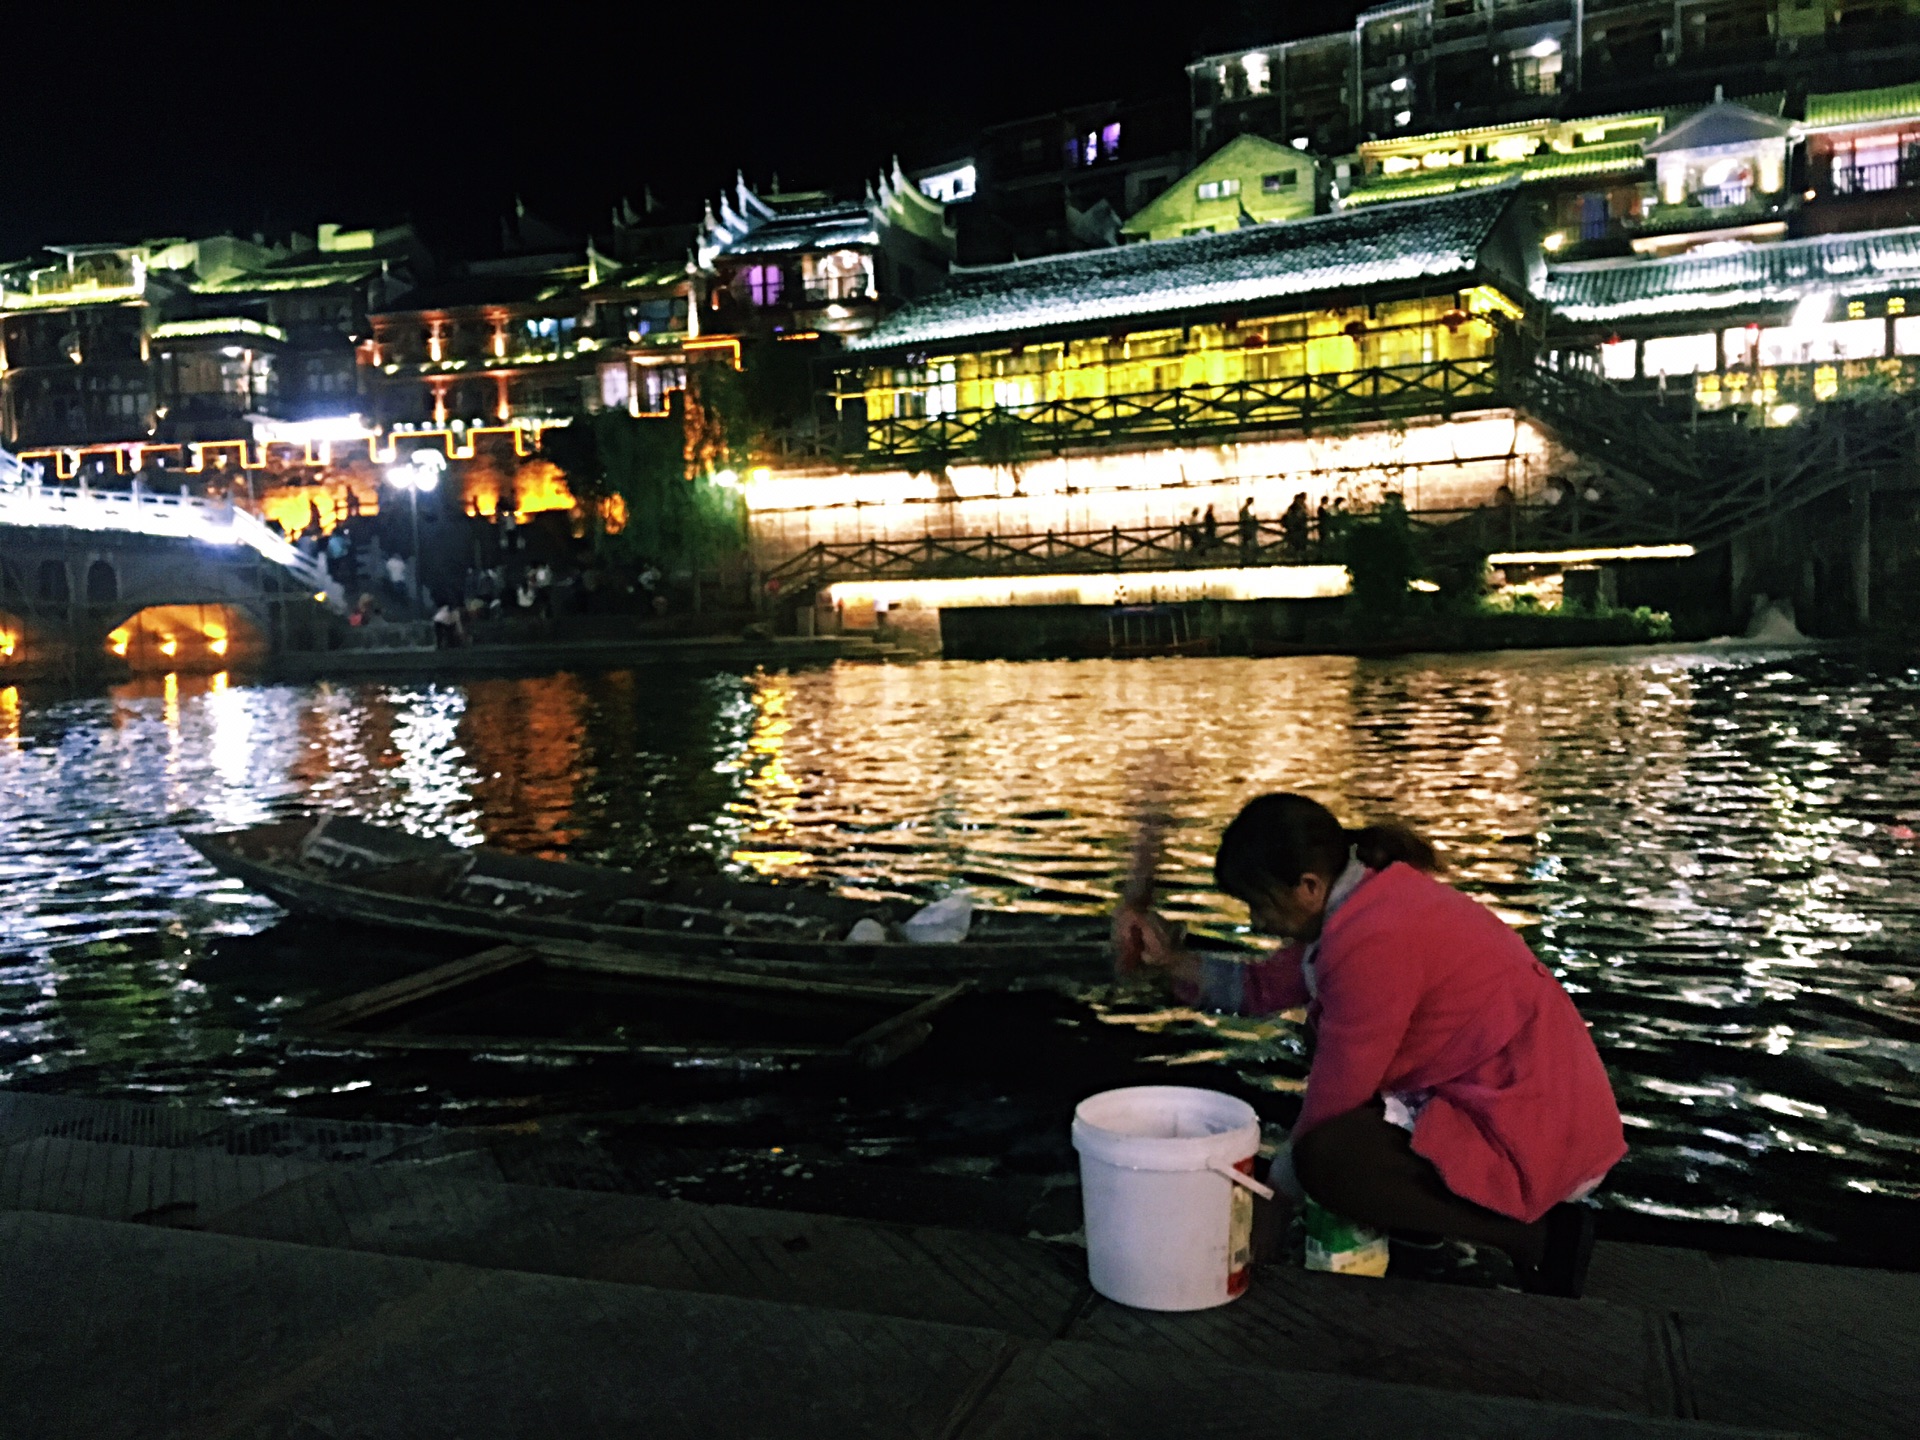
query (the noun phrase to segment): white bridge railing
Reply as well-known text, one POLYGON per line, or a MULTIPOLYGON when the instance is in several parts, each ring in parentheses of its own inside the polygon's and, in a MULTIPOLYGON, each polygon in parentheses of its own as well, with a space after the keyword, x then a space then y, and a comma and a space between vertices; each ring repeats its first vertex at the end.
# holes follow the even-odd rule
POLYGON ((225 502, 215 502, 185 494, 172 495, 143 488, 137 481, 128 492, 42 485, 33 471, 0 450, 0 525, 67 528, 181 539, 212 544, 249 546, 264 558, 286 570, 317 595, 324 593, 337 604, 340 587, 330 579, 323 562, 302 552, 258 518, 225 502))

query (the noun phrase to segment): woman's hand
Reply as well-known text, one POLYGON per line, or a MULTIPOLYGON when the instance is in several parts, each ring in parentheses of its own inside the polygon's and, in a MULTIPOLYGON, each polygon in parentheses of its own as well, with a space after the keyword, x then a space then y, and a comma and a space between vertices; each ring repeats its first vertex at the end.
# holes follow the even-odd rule
POLYGON ((1142 970, 1158 970, 1177 982, 1198 985, 1200 968, 1198 958, 1180 947, 1174 931, 1153 910, 1124 905, 1114 914, 1112 930, 1117 972, 1123 979, 1142 970))

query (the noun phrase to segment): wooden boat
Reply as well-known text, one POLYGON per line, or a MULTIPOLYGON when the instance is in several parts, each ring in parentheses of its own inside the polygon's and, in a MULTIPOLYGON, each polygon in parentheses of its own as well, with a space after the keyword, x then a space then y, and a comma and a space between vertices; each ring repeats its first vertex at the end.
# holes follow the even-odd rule
POLYGON ((1040 982, 1099 983, 1111 974, 1103 922, 976 910, 966 939, 957 943, 913 943, 901 929, 916 908, 909 902, 861 901, 808 885, 701 877, 650 877, 633 872, 519 856, 485 847, 466 848, 337 815, 268 824, 239 832, 188 834, 184 837, 215 866, 298 914, 438 935, 464 935, 493 943, 556 940, 596 943, 657 956, 702 957, 735 970, 820 976, 824 969, 899 981, 969 979, 995 986, 1040 982))
POLYGON ((537 946, 502 946, 298 1013, 287 1020, 286 1037, 310 1047, 418 1050, 493 1055, 606 1056, 681 1069, 767 1073, 826 1067, 879 1068, 923 1044, 936 1014, 968 988, 966 984, 938 987, 832 982, 716 971, 710 966, 564 942, 537 946))

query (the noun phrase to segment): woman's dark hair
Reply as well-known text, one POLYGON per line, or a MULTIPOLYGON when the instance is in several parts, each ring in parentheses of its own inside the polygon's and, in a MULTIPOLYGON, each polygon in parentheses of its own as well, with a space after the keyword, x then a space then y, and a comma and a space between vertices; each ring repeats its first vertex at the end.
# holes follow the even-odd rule
POLYGON ((1346 868, 1350 848, 1369 869, 1383 869, 1397 860, 1429 874, 1442 868, 1432 844, 1411 830, 1398 825, 1375 825, 1356 830, 1346 830, 1326 807, 1305 796, 1288 793, 1265 794, 1248 803, 1225 830, 1214 862, 1217 888, 1244 901, 1276 889, 1289 888, 1310 872, 1332 880, 1346 868))

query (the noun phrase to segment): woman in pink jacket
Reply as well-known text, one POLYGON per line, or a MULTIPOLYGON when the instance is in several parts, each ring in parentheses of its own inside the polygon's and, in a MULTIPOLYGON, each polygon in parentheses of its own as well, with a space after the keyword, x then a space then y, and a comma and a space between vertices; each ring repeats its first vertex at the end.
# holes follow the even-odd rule
POLYGON ((1578 1296, 1593 1243, 1591 1210, 1579 1204, 1626 1151, 1621 1121, 1603 1064, 1571 999, 1515 932, 1485 907, 1432 878, 1438 862, 1426 841, 1395 826, 1346 831, 1326 808, 1304 796, 1274 793, 1250 802, 1227 828, 1215 861, 1216 884, 1248 905, 1254 928, 1292 941, 1265 960, 1249 964, 1183 952, 1157 915, 1124 909, 1115 923, 1123 966, 1145 963, 1167 972, 1187 1000, 1237 1013, 1269 1013, 1306 1005, 1313 1048, 1308 1081, 1287 1164, 1275 1162, 1275 1183, 1310 1195, 1329 1210, 1382 1229, 1443 1235, 1497 1247, 1510 1254, 1529 1290, 1578 1296))

